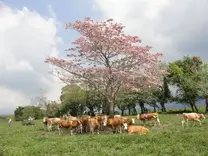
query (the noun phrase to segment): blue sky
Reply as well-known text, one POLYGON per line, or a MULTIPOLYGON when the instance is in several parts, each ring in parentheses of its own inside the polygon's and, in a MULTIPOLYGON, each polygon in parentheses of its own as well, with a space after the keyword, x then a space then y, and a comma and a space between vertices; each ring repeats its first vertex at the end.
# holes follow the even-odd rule
POLYGON ((208 25, 208 0, 202 0, 198 1, 194 0, 186 0, 180 1, 180 6, 178 1, 168 0, 0 0, 5 4, 0 10, 0 66, 0 114, 4 113, 13 113, 16 107, 20 105, 24 106, 29 104, 30 98, 39 94, 39 89, 44 89, 49 100, 57 100, 60 95, 62 86, 53 76, 48 73, 48 67, 44 62, 45 58, 45 54, 50 54, 50 52, 61 52, 61 55, 65 55, 65 48, 68 48, 70 43, 77 38, 77 33, 70 33, 65 30, 65 24, 77 20, 82 20, 86 17, 90 17, 95 20, 112 18, 117 22, 123 23, 125 27, 125 33, 139 36, 144 45, 149 45, 153 47, 152 52, 162 52, 164 55, 163 59, 167 61, 178 59, 185 55, 195 56, 199 56, 204 60, 208 60, 208 44, 205 43, 208 39, 208 33, 207 29, 208 25), (48 10, 50 5, 56 16, 57 21, 61 25, 56 25, 46 18, 53 17, 53 14, 48 10), (64 45, 57 41, 57 37, 61 37, 64 42, 64 45), (27 7, 29 11, 24 11, 23 7, 27 7), (18 12, 13 12, 14 9, 18 9, 18 12), (41 15, 39 17, 34 11, 41 15), (40 29, 36 29, 37 25, 40 29), (58 27, 58 35, 56 33, 58 27))
MULTIPOLYGON (((38 12, 41 16, 50 17, 52 16, 49 10, 49 6, 51 6, 53 10, 53 11, 56 15, 57 20, 62 24, 59 26, 58 35, 60 35, 64 41, 67 45, 63 45, 66 46, 76 38, 76 33, 73 33, 69 34, 65 29, 65 23, 83 19, 86 17, 90 17, 94 19, 98 19, 102 16, 99 12, 95 12, 95 10, 93 10, 93 0, 42 0, 4 0, 3 2, 7 5, 14 9, 22 9, 23 7, 27 7, 30 11, 34 11, 38 12)), ((61 51, 63 50, 68 47, 61 47, 61 51)))

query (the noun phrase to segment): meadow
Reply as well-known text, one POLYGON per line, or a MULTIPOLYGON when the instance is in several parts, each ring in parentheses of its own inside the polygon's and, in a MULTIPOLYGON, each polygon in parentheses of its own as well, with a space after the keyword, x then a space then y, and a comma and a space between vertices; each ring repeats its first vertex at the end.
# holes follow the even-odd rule
MULTIPOLYGON (((13 122, 12 127, 8 127, 6 120, 0 119, 0 156, 50 156, 115 156, 189 156, 208 156, 208 123, 207 119, 203 120, 201 126, 197 123, 190 123, 188 129, 186 126, 183 130, 181 126, 181 118, 173 114, 160 114, 161 127, 149 125, 146 126, 151 130, 152 134, 140 135, 128 135, 127 133, 119 134, 101 133, 100 135, 94 134, 76 134, 71 136, 66 133, 60 136, 58 135, 58 131, 48 132, 43 130, 43 126, 40 119, 35 121, 35 126, 24 126, 19 122, 13 122)), ((136 124, 140 124, 142 123, 136 119, 136 124)))

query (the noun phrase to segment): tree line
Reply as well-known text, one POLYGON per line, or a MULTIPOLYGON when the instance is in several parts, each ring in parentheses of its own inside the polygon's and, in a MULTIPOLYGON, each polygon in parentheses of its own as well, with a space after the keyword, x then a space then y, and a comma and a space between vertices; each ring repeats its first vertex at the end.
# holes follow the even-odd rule
MULTIPOLYGON (((193 57, 185 56, 184 58, 169 63, 161 61, 162 53, 153 53, 149 51, 153 48, 148 45, 141 45, 141 39, 137 36, 125 34, 124 29, 125 26, 121 23, 116 22, 112 19, 101 21, 95 21, 88 17, 83 20, 78 20, 66 24, 66 28, 78 32, 79 36, 69 45, 73 45, 66 49, 67 55, 61 58, 48 56, 45 61, 51 67, 51 73, 59 78, 66 86, 62 90, 60 109, 60 113, 68 111, 75 115, 86 113, 86 111, 92 114, 96 111, 112 115, 116 112, 116 108, 120 109, 122 114, 128 109, 129 114, 136 113, 136 106, 139 105, 142 113, 147 111, 146 106, 147 104, 151 106, 156 110, 160 105, 162 112, 166 112, 166 103, 173 101, 189 105, 193 111, 199 111, 196 105, 198 99, 205 99, 206 105, 206 112, 208 111, 207 80, 206 81, 207 71, 207 64, 201 61, 200 57, 193 57), (177 87, 176 95, 171 95, 171 87, 177 87)), ((47 103, 42 103, 47 106, 47 103)), ((49 108, 45 107, 46 111, 49 108)))
MULTIPOLYGON (((161 87, 155 89, 155 88, 142 91, 134 92, 123 89, 119 90, 115 105, 119 111, 113 113, 119 113, 122 115, 135 115, 139 113, 136 107, 139 106, 142 113, 147 112, 147 105, 153 108, 153 111, 167 112, 166 108, 166 104, 172 102, 185 104, 191 108, 194 113, 199 111, 196 105, 196 101, 200 99, 204 99, 205 103, 205 108, 204 112, 207 113, 208 111, 208 84, 207 80, 208 72, 208 64, 201 61, 200 57, 192 57, 186 56, 182 59, 166 64, 166 66, 168 73, 163 79, 163 83, 161 87), (175 93, 171 95, 171 87, 177 88, 175 93)), ((97 90, 92 87, 81 86, 76 84, 71 84, 63 87, 61 91, 60 103, 53 101, 48 101, 47 98, 42 95, 36 97, 37 101, 37 105, 35 106, 18 107, 15 111, 16 120, 21 120, 30 116, 37 118, 40 118, 45 115, 51 117, 58 116, 58 117, 64 114, 69 113, 74 116, 86 114, 90 115, 94 115, 96 113, 100 113, 109 114, 108 103, 107 105, 108 100, 103 96, 97 90)))

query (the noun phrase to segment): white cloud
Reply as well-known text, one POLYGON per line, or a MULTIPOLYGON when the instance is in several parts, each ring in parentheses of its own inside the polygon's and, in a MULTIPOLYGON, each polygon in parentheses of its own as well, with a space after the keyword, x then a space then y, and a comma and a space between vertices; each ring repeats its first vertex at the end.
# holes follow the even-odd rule
POLYGON ((164 59, 169 60, 177 59, 184 55, 190 54, 191 55, 200 55, 205 61, 208 57, 208 47, 207 43, 208 37, 208 33, 207 29, 208 23, 208 0, 201 0, 199 1, 191 0, 176 1, 170 0, 108 0, 102 1, 98 0, 94 0, 93 10, 100 11, 105 19, 108 18, 114 18, 116 21, 121 22, 126 26, 126 32, 134 35, 138 35, 142 40, 145 45, 147 44, 153 47, 152 51, 157 52, 164 52, 164 59))
MULTIPOLYGON (((30 98, 35 95, 39 94, 40 89, 43 89, 50 100, 58 100, 60 93, 60 89, 63 85, 58 82, 58 80, 48 73, 48 65, 44 63, 45 57, 50 54, 56 57, 59 53, 59 49, 63 44, 62 39, 57 35, 57 31, 56 22, 53 18, 46 18, 35 12, 29 10, 25 7, 20 10, 18 9, 14 10, 8 7, 3 5, 0 9, 0 77, 0 114, 12 113, 17 106, 21 106, 30 104, 30 98)), ((50 11, 52 14, 52 10, 50 7, 50 11)))

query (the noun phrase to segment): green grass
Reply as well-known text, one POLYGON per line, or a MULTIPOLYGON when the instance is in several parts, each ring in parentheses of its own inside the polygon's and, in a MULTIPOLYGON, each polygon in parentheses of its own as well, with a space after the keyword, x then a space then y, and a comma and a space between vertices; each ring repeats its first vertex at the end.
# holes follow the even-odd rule
MULTIPOLYGON (((166 156, 164 155, 173 156, 208 156, 208 122, 204 119, 202 126, 199 126, 197 122, 194 127, 190 122, 190 127, 182 129, 180 117, 175 115, 161 114, 160 117, 161 123, 161 127, 147 126, 152 132, 151 134, 143 135, 128 135, 127 133, 119 134, 109 134, 103 133, 99 135, 84 134, 71 136, 65 133, 61 136, 59 136, 57 131, 53 132, 48 132, 44 131, 40 120, 35 122, 36 126, 22 126, 20 122, 13 122, 11 128, 8 127, 5 120, 0 119, 0 155, 9 156, 43 156, 41 155, 50 156, 113 156, 117 156, 121 155, 126 156, 166 156)), ((137 124, 141 124, 140 123, 137 119, 137 124)))

